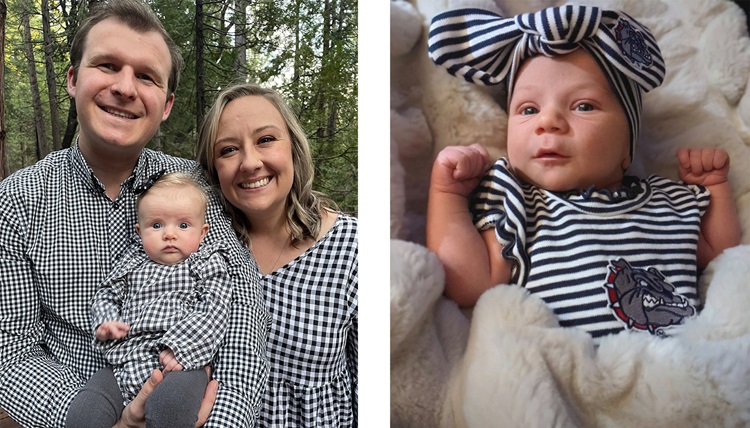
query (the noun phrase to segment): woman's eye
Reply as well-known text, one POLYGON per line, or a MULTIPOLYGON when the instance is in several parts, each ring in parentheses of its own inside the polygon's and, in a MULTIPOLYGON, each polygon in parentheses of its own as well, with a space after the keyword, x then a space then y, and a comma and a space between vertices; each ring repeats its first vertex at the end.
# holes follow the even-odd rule
POLYGON ((527 107, 523 109, 521 113, 523 115, 531 115, 536 114, 539 112, 537 108, 533 107, 527 107))
POLYGON ((274 139, 276 138, 269 136, 265 136, 263 137, 262 137, 258 140, 260 144, 268 143, 276 140, 274 139))
POLYGON ((154 223, 153 225, 152 223, 152 228, 155 229, 159 229, 163 226, 159 223, 154 223))
POLYGON ((576 106, 576 111, 592 111, 595 109, 594 108, 591 104, 587 103, 581 103, 576 106))
POLYGON ((224 156, 233 152, 237 150, 236 147, 228 146, 230 147, 225 147, 220 150, 219 152, 220 156, 224 156))
POLYGON ((181 222, 179 225, 179 228, 182 229, 186 229, 190 226, 185 222, 181 222))

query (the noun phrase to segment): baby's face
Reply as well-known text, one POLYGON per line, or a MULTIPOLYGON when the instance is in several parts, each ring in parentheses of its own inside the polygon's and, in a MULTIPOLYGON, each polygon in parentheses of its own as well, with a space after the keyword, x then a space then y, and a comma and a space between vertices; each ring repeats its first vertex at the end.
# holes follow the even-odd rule
POLYGON ((141 237, 145 251, 150 258, 159 264, 170 265, 184 261, 189 255, 197 250, 209 227, 205 222, 205 215, 199 198, 193 188, 178 189, 153 187, 144 195, 139 206, 137 230, 141 237))
POLYGON ((522 179, 541 188, 553 191, 585 190, 593 185, 598 189, 619 186, 625 169, 629 164, 629 126, 623 108, 594 59, 581 48, 570 54, 551 58, 540 55, 527 60, 518 72, 509 110, 508 137, 508 157, 514 172, 522 179))

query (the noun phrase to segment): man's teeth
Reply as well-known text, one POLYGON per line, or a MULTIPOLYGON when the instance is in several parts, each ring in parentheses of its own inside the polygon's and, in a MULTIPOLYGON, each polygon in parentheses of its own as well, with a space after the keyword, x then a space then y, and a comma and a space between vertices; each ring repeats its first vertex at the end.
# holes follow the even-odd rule
POLYGON ((260 187, 264 186, 269 183, 270 179, 269 178, 265 178, 251 183, 241 183, 240 186, 241 187, 245 189, 251 189, 260 187))
POLYGON ((107 112, 107 113, 121 117, 130 119, 134 119, 135 117, 136 116, 132 115, 114 110, 106 108, 103 109, 107 112))

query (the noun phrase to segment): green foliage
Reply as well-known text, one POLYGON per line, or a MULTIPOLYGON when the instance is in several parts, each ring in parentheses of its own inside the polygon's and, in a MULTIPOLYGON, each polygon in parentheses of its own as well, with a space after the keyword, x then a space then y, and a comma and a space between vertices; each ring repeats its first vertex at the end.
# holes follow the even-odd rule
MULTIPOLYGON (((194 158, 197 129, 196 99, 201 95, 208 107, 220 89, 238 81, 250 81, 275 88, 294 106, 312 145, 316 168, 315 188, 333 199, 342 211, 357 215, 357 0, 235 0, 202 2, 204 93, 196 94, 196 2, 185 0, 148 0, 181 50, 185 61, 172 114, 148 146, 174 155, 194 158), (242 51, 236 45, 238 29, 243 29, 245 54, 243 71, 239 73, 236 63, 242 51), (245 5, 244 27, 237 23, 243 15, 236 13, 236 5, 245 5)), ((43 83, 44 67, 39 0, 8 0, 8 15, 6 24, 5 93, 8 163, 10 172, 37 161, 34 146, 35 134, 29 82, 21 29, 21 14, 29 10, 38 75, 43 83)), ((61 120, 64 131, 70 103, 66 90, 66 73, 69 66, 68 44, 78 22, 88 13, 86 0, 50 0, 54 60, 61 120)), ((46 85, 40 84, 45 120, 49 121, 46 85)))

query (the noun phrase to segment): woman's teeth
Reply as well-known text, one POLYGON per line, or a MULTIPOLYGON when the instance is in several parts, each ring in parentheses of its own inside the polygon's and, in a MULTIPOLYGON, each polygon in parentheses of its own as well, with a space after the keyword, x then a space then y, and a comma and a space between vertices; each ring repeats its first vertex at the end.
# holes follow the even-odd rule
POLYGON ((250 183, 241 183, 240 186, 244 189, 252 189, 264 186, 269 183, 270 179, 269 178, 266 178, 250 183))

